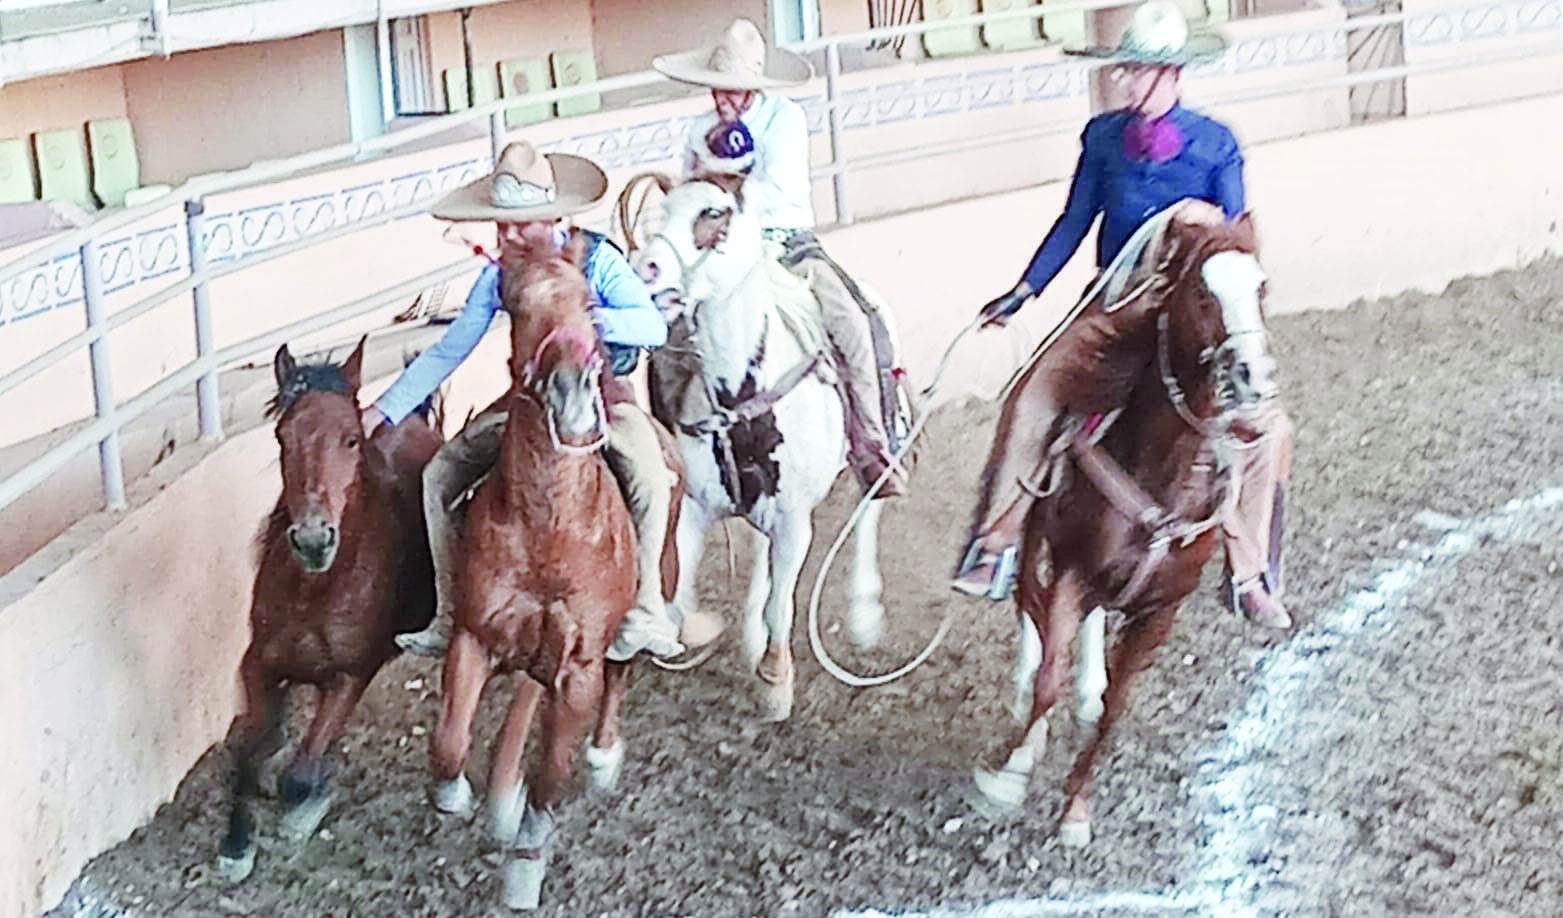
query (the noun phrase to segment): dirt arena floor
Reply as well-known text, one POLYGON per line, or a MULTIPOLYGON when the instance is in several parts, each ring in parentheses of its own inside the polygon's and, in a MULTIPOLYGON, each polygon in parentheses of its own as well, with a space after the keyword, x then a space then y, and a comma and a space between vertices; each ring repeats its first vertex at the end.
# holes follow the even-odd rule
MULTIPOLYGON (((856 667, 883 670, 920 648, 946 613, 957 616, 949 641, 922 670, 888 688, 854 692, 831 680, 810 657, 799 616, 799 699, 791 723, 763 727, 752 720, 753 686, 732 649, 697 673, 674 675, 642 667, 627 704, 628 761, 616 796, 568 803, 542 915, 1108 914, 1563 915, 1563 628, 1563 602, 1563 260, 1454 284, 1440 296, 1407 295, 1349 310, 1278 317, 1271 326, 1298 435, 1288 543, 1289 602, 1299 622, 1293 633, 1264 632, 1229 614, 1219 600, 1214 562, 1098 769, 1093 845, 1077 852, 1055 841, 1062 777, 1082 735, 1061 711, 1024 817, 995 823, 966 801, 972 765, 993 762, 1012 732, 1005 708, 1016 627, 1011 609, 958 598, 945 587, 993 421, 989 406, 949 407, 931 424, 916 494, 885 515, 883 553, 891 635, 878 651, 855 655, 839 632, 828 639, 856 667)), ((336 806, 318 836, 296 851, 267 836, 255 875, 244 887, 223 887, 209 870, 225 817, 227 754, 208 753, 152 823, 90 865, 58 915, 422 916, 499 914, 496 861, 481 826, 435 815, 425 798, 426 733, 436 718, 433 665, 405 658, 387 669, 362 703, 343 745, 336 806)), ((719 543, 702 573, 708 603, 736 609, 745 584, 729 577, 719 543)), ((494 735, 508 686, 486 698, 479 743, 494 735)), ((819 515, 820 533, 833 534, 848 509, 844 490, 819 515)), ((486 772, 486 747, 470 766, 475 781, 486 772)))

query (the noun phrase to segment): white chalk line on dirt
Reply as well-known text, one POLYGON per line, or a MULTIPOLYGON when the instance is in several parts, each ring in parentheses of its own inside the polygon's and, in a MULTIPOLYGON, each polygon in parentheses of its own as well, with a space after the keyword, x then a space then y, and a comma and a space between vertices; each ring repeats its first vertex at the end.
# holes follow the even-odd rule
POLYGON ((1321 677, 1318 658, 1359 636, 1370 624, 1385 626, 1382 614, 1431 571, 1463 557, 1488 539, 1509 539, 1540 514, 1563 509, 1563 487, 1551 486, 1528 498, 1512 500, 1487 514, 1463 520, 1426 510, 1413 521, 1442 534, 1433 545, 1410 545, 1398 561, 1380 565, 1371 582, 1319 617, 1313 626, 1261 656, 1250 695, 1214 750, 1199 757, 1193 797, 1206 812, 1201 821, 1208 835, 1191 880, 1176 889, 1143 891, 1104 891, 1073 896, 1007 899, 980 906, 959 908, 838 911, 834 918, 1017 918, 1058 914, 1196 911, 1242 916, 1261 914, 1254 897, 1264 882, 1250 863, 1267 849, 1281 815, 1276 808, 1262 803, 1266 786, 1257 757, 1290 734, 1295 710, 1308 698, 1309 683, 1321 677))

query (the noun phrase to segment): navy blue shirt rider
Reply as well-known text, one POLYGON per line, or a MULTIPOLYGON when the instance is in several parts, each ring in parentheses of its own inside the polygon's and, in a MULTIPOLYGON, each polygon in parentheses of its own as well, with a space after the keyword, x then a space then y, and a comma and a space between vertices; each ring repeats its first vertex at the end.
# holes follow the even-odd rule
POLYGON ((1133 112, 1115 111, 1092 118, 1081 135, 1083 147, 1065 209, 1044 239, 1022 277, 1032 292, 1043 290, 1075 252, 1099 214, 1103 218, 1097 244, 1097 267, 1106 267, 1132 235, 1147 219, 1183 198, 1200 199, 1220 207, 1229 219, 1244 211, 1243 160, 1236 138, 1226 126, 1177 104, 1152 126, 1142 128, 1133 112))

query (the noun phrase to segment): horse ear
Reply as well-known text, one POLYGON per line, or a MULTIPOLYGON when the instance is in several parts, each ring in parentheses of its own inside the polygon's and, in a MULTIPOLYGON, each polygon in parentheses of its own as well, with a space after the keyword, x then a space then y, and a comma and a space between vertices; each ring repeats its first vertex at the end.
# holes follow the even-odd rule
POLYGON ((341 366, 341 371, 352 392, 356 393, 360 389, 362 374, 362 361, 368 335, 363 335, 355 348, 341 366))
POLYGON ((1258 244, 1257 229, 1251 211, 1245 211, 1232 221, 1233 229, 1239 241, 1247 248, 1253 251, 1258 251, 1258 244))
POLYGON ((743 189, 745 178, 744 174, 724 172, 712 172, 702 175, 701 179, 715 185, 734 197, 740 210, 744 208, 743 189))
POLYGON ((563 257, 573 265, 584 270, 584 266, 586 258, 587 242, 585 234, 577 228, 572 229, 562 250, 563 257))
POLYGON ((283 344, 279 348, 274 357, 273 365, 276 382, 279 388, 285 388, 288 381, 295 373, 297 366, 295 359, 293 358, 287 345, 283 344))

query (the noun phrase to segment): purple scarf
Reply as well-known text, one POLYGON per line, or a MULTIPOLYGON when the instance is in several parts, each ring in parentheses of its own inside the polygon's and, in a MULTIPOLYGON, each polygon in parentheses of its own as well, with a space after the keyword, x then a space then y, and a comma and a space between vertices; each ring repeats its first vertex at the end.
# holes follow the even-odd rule
POLYGON ((1185 139, 1181 130, 1164 116, 1154 119, 1135 117, 1126 124, 1123 133, 1123 146, 1125 155, 1132 161, 1162 163, 1170 161, 1181 152, 1185 144, 1185 139))

